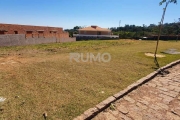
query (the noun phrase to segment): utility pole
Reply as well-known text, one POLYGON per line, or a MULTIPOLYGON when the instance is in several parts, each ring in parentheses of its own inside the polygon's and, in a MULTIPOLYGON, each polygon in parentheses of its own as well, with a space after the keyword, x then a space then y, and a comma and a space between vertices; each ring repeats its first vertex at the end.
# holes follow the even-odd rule
POLYGON ((118 34, 120 38, 120 33, 119 31, 120 31, 121 19, 119 22, 119 28, 118 32, 119 34, 118 34))
POLYGON ((178 41, 179 37, 180 30, 179 32, 180 28, 180 18, 178 18, 179 21, 177 23, 178 28, 177 33, 177 38, 176 43, 178 41))
POLYGON ((174 18, 174 23, 176 26, 176 30, 177 28, 176 33, 176 42, 177 42, 179 38, 178 39, 179 35, 179 31, 180 33, 179 28, 180 30, 180 24, 179 26, 180 22, 180 18, 178 18, 178 23, 174 18))
POLYGON ((144 28, 145 25, 143 23, 143 37, 145 37, 144 28))
POLYGON ((121 24, 121 19, 119 22, 119 29, 121 24))

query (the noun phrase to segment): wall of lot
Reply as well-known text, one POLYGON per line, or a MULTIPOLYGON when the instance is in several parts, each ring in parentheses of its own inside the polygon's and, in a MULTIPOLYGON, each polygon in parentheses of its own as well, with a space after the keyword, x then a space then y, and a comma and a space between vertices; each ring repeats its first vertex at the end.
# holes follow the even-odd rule
POLYGON ((26 38, 26 35, 24 34, 9 34, 7 35, 0 35, 0 46, 19 46, 26 45, 37 44, 50 43, 65 42, 72 42, 77 40, 74 38, 58 38, 54 37, 48 38, 42 37, 26 38))

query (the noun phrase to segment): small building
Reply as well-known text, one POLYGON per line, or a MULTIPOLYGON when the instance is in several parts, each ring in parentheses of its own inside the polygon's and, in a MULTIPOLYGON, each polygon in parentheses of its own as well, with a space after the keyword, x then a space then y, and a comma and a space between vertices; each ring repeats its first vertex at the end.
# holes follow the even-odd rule
POLYGON ((32 38, 50 38, 54 37, 59 38, 69 38, 69 34, 66 32, 62 30, 64 29, 60 27, 56 27, 40 26, 25 25, 9 24, 0 24, 0 35, 15 34, 24 34, 27 36, 25 37, 32 38))
POLYGON ((0 46, 12 46, 27 45, 34 44, 51 43, 68 42, 72 42, 77 40, 74 38, 69 38, 69 33, 62 30, 64 29, 60 27, 36 26, 30 25, 5 24, 1 24, 0 22, 0 46))
POLYGON ((110 29, 102 28, 98 26, 92 25, 93 26, 86 27, 78 30, 79 34, 74 34, 74 36, 78 39, 76 40, 85 39, 98 39, 96 38, 101 39, 106 39, 119 38, 119 36, 114 35, 113 36, 111 31, 110 29))

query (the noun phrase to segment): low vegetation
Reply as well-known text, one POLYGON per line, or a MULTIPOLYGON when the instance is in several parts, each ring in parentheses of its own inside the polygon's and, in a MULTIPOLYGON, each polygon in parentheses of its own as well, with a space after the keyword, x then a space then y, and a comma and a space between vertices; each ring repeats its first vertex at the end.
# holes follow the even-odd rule
MULTIPOLYGON (((79 115, 89 108, 90 108, 97 104, 111 95, 118 92, 134 82, 150 73, 156 69, 155 65, 153 62, 153 57, 145 56, 145 53, 153 53, 155 49, 156 41, 144 41, 116 40, 102 41, 85 41, 69 43, 47 44, 26 46, 14 47, 0 47, 0 96, 7 98, 4 103, 0 103, 0 119, 43 119, 43 114, 47 113, 48 119, 71 119, 79 115), (89 53, 89 52, 94 54, 107 52, 110 53, 112 58, 110 62, 106 63, 100 62, 70 62, 69 57, 69 53, 73 53, 71 52, 89 53)), ((160 41, 159 52, 160 53, 167 57, 159 58, 160 65, 163 66, 171 62, 180 58, 180 55, 170 55, 161 53, 163 51, 171 48, 180 49, 179 42, 171 41, 160 41)))

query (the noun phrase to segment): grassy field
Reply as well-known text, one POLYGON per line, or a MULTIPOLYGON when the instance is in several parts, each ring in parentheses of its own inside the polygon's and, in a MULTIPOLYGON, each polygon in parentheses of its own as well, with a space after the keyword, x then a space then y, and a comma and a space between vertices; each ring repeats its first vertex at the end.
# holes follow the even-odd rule
MULTIPOLYGON (((118 92, 134 82, 155 70, 156 66, 154 65, 153 58, 143 55, 147 52, 154 52, 156 43, 155 41, 142 41, 120 40, 110 41, 85 41, 69 43, 49 44, 14 47, 0 47, 0 96, 7 98, 5 102, 0 104, 0 119, 14 120, 19 119, 43 119, 43 113, 47 111, 48 119, 71 119, 79 115, 89 108, 90 108, 97 104, 111 95, 118 92), (68 54, 74 52, 87 53, 90 52, 95 54, 107 52, 110 53, 112 58, 110 62, 106 63, 100 62, 70 62, 68 54)), ((160 41, 159 53, 167 49, 174 48, 180 50, 180 43, 173 41, 160 41)), ((165 54, 166 57, 158 59, 161 66, 165 65, 180 58, 180 55, 171 55, 165 54)))

